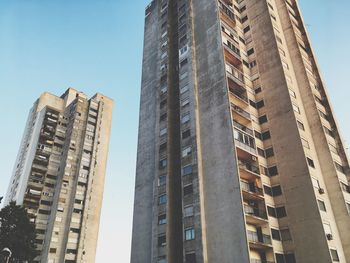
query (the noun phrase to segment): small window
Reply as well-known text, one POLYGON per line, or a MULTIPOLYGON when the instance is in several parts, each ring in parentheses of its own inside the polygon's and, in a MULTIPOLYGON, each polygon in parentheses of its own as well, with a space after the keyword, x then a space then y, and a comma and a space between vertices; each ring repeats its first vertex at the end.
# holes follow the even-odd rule
POLYGON ((256 103, 256 108, 259 109, 265 106, 264 100, 261 100, 256 103))
POLYGON ((55 248, 50 248, 50 253, 56 253, 57 249, 55 248))
POLYGON ((295 255, 291 253, 289 253, 285 255, 285 262, 288 263, 296 263, 295 255))
POLYGON ((254 90, 255 92, 255 94, 260 94, 258 93, 262 92, 262 88, 260 87, 259 87, 254 90))
POLYGON ((339 258, 337 251, 338 250, 332 249, 330 249, 331 254, 333 262, 334 261, 335 262, 339 262, 340 261, 339 258))
POLYGON ((315 165, 313 160, 307 157, 307 161, 309 166, 313 168, 315 168, 315 165))
POLYGON ((277 207, 276 210, 276 214, 277 218, 282 218, 288 215, 286 213, 285 207, 277 207))
POLYGON ((180 90, 181 95, 182 94, 186 92, 186 90, 187 92, 189 88, 188 85, 183 86, 180 90))
POLYGON ((163 136, 167 134, 167 128, 164 128, 160 130, 160 136, 163 136))
POLYGON ((273 177, 271 176, 275 176, 279 173, 278 172, 277 166, 271 166, 273 167, 269 167, 268 170, 268 176, 273 177))
POLYGON ((296 94, 293 90, 289 89, 289 93, 291 97, 296 98, 296 94))
POLYGON ((301 121, 297 121, 298 128, 301 130, 305 131, 305 129, 304 125, 301 121))
POLYGON ((259 124, 262 124, 267 122, 268 120, 267 121, 267 116, 265 115, 261 116, 259 118, 259 124))
POLYGON ((162 194, 164 195, 159 196, 159 205, 166 204, 167 200, 167 198, 166 194, 162 194))
POLYGON ((280 185, 276 185, 278 186, 273 186, 272 189, 272 194, 274 197, 282 195, 282 190, 280 185))
POLYGON ((243 31, 245 32, 243 33, 246 33, 250 31, 250 26, 246 26, 248 27, 245 27, 243 31))
POLYGON ((332 232, 331 227, 329 223, 323 223, 324 230, 326 235, 332 235, 332 232))
POLYGON ((193 206, 188 206, 184 208, 184 217, 189 217, 194 215, 194 211, 193 206))
POLYGON ((274 156, 274 151, 272 146, 271 148, 269 148, 265 150, 265 154, 266 158, 268 158, 274 156))
POLYGON ((161 186, 166 185, 166 175, 161 175, 160 177, 159 175, 158 182, 158 186, 161 186))
POLYGON ((258 154, 263 157, 265 158, 265 151, 258 147, 257 148, 258 154))
POLYGON ((190 114, 188 113, 186 114, 184 114, 181 119, 182 124, 184 124, 188 122, 189 122, 190 118, 190 114))
POLYGON ((276 229, 271 228, 271 231, 272 237, 275 241, 276 240, 280 241, 281 240, 280 231, 276 229))
POLYGON ((166 167, 167 165, 167 159, 162 159, 164 160, 160 160, 159 164, 159 168, 162 169, 166 167))
POLYGON ((301 137, 302 144, 305 148, 310 149, 310 147, 309 143, 306 139, 302 138, 301 137))
POLYGON ((166 218, 166 214, 161 214, 163 215, 159 215, 158 218, 158 224, 161 225, 168 223, 167 222, 166 218))
POLYGON ((254 48, 251 48, 251 49, 247 51, 247 54, 248 56, 254 53, 254 48))
POLYGON ((193 186, 191 183, 190 185, 184 186, 183 192, 184 194, 184 196, 189 195, 193 193, 193 186))
POLYGON ((271 136, 270 131, 266 131, 262 133, 262 140, 267 140, 271 138, 271 136))
POLYGON ((320 200, 316 200, 318 201, 318 205, 320 210, 326 212, 326 206, 324 202, 325 201, 320 200))
POLYGON ((311 177, 313 186, 318 189, 320 188, 320 187, 318 179, 317 179, 313 177, 311 177))
POLYGON ((189 128, 188 130, 182 132, 182 139, 185 139, 191 136, 191 132, 189 128))
POLYGON ((272 217, 276 217, 274 218, 278 217, 276 216, 276 212, 275 208, 268 206, 267 207, 268 215, 272 217))
POLYGON ((185 98, 187 99, 183 99, 181 103, 181 106, 184 107, 188 105, 189 103, 189 98, 185 98))
POLYGON ((300 110, 298 106, 294 104, 292 106, 294 111, 299 114, 300 114, 300 110))
POLYGON ((276 263, 285 263, 284 256, 285 255, 277 253, 275 254, 276 258, 276 263))
POLYGON ((280 232, 281 237, 282 241, 288 241, 292 240, 291 234, 289 228, 285 228, 287 229, 281 229, 280 232))
POLYGON ((195 230, 194 228, 190 228, 190 229, 185 230, 185 240, 187 241, 196 239, 195 238, 195 230))
POLYGON ((160 236, 158 238, 158 247, 162 247, 166 245, 166 236, 164 235, 160 236))
POLYGON ((265 194, 270 195, 268 196, 273 196, 272 193, 272 188, 268 186, 265 185, 263 186, 265 194))
POLYGON ((183 158, 188 156, 191 155, 192 151, 192 147, 190 146, 186 147, 182 150, 182 156, 183 158))
POLYGON ((183 167, 182 171, 183 169, 183 176, 184 176, 192 174, 193 170, 192 165, 188 165, 188 166, 183 167))

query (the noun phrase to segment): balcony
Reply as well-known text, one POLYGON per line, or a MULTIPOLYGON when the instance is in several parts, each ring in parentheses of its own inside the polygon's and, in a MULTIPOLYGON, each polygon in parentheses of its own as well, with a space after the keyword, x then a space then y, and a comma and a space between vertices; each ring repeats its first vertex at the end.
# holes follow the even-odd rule
POLYGON ((254 136, 253 130, 252 130, 249 128, 245 126, 234 120, 233 121, 233 126, 248 134, 252 136, 254 136))
POLYGON ((247 96, 247 92, 245 88, 237 84, 232 80, 229 77, 228 80, 228 85, 231 97, 230 95, 230 98, 231 102, 240 107, 244 108, 248 106, 249 105, 249 101, 247 96))
POLYGON ((247 223, 252 224, 258 226, 266 224, 268 221, 268 219, 266 211, 262 209, 255 207, 250 206, 248 205, 244 205, 244 210, 246 217, 246 219, 247 223))
POLYGON ((239 50, 232 45, 229 46, 228 44, 224 43, 223 44, 225 53, 224 51, 224 53, 226 62, 227 62, 231 65, 235 66, 240 66, 242 63, 242 61, 239 50))
POLYGON ((221 1, 219 1, 219 4, 221 16, 222 20, 230 26, 233 27, 237 26, 236 25, 236 21, 233 9, 225 3, 221 1))
POLYGON ((244 86, 245 82, 244 78, 244 74, 234 66, 228 63, 226 63, 226 71, 228 75, 230 78, 231 79, 241 86, 244 86))
POLYGON ((250 113, 246 111, 240 107, 232 103, 231 102, 231 107, 233 111, 232 113, 235 119, 240 122, 240 123, 244 125, 249 125, 247 124, 251 123, 251 117, 250 113))
POLYGON ((259 249, 270 249, 272 246, 271 236, 264 234, 259 235, 257 232, 249 231, 248 229, 247 234, 247 235, 250 247, 252 248, 259 249))
POLYGON ((242 181, 241 182, 241 187, 243 194, 243 198, 246 200, 263 200, 264 198, 263 193, 263 189, 258 187, 253 183, 249 183, 242 181))
POLYGON ((235 145, 251 154, 256 155, 255 142, 255 141, 254 137, 251 136, 238 130, 237 128, 234 128, 234 133, 235 145))

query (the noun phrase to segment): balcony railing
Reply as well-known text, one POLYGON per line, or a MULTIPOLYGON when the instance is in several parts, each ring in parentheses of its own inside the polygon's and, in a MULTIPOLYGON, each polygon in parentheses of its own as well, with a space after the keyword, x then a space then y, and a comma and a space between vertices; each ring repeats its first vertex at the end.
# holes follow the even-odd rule
POLYGON ((243 160, 238 160, 239 167, 245 170, 247 170, 256 174, 260 175, 260 172, 259 167, 256 166, 250 163, 242 161, 243 160))
POLYGON ((250 205, 244 205, 244 211, 246 215, 249 215, 258 217, 266 220, 268 218, 267 215, 266 211, 265 211, 262 209, 257 208, 249 206, 250 205))
POLYGON ((233 125, 237 128, 247 133, 252 136, 254 136, 253 130, 252 130, 249 128, 241 124, 234 120, 233 121, 233 125))
POLYGON ((240 93, 239 92, 234 90, 230 88, 230 92, 235 96, 247 103, 249 102, 248 99, 244 94, 240 93))
POLYGON ((263 195, 263 191, 262 189, 255 186, 253 186, 248 183, 241 181, 241 186, 242 190, 262 196, 263 195))
POLYGON ((271 237, 269 235, 263 234, 259 237, 259 236, 256 232, 250 231, 248 229, 247 233, 248 239, 251 242, 266 244, 266 245, 270 245, 272 244, 271 237))
POLYGON ((238 113, 242 116, 250 120, 251 118, 250 113, 249 113, 236 105, 232 104, 231 105, 232 109, 238 113))
POLYGON ((230 76, 235 80, 239 81, 240 84, 244 84, 245 80, 244 82, 244 74, 235 67, 232 65, 228 63, 226 63, 226 70, 229 75, 230 76))

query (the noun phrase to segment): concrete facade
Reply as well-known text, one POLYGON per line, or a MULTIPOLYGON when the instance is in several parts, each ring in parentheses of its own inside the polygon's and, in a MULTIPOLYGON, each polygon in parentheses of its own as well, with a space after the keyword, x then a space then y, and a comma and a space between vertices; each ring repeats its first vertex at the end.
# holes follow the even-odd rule
POLYGON ((350 206, 349 164, 325 86, 319 71, 296 0, 154 0, 146 9, 146 16, 138 155, 136 178, 134 216, 131 263, 197 262, 222 263, 234 262, 245 263, 311 263, 350 262, 349 252, 350 206))
POLYGON ((44 92, 35 103, 30 112, 11 182, 6 197, 6 203, 13 201, 26 207, 31 218, 35 224, 37 233, 36 242, 39 255, 34 262, 51 263, 95 262, 95 257, 102 201, 111 124, 113 100, 98 93, 89 100, 85 94, 70 88, 60 97, 44 92))

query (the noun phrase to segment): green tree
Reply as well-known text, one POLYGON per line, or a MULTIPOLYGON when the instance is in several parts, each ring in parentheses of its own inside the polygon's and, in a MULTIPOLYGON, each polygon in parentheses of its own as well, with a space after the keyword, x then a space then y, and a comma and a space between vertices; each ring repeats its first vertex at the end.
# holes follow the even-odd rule
POLYGON ((34 224, 30 222, 26 209, 22 206, 18 206, 14 201, 9 204, 0 211, 0 250, 6 247, 12 251, 12 259, 22 261, 27 261, 31 262, 36 256, 35 243, 36 234, 35 233, 35 228, 34 224))

